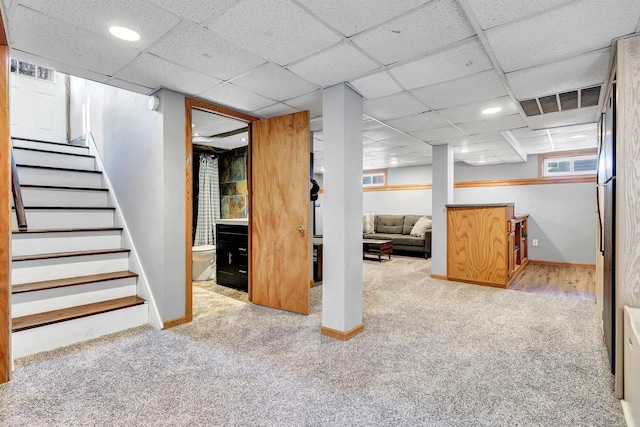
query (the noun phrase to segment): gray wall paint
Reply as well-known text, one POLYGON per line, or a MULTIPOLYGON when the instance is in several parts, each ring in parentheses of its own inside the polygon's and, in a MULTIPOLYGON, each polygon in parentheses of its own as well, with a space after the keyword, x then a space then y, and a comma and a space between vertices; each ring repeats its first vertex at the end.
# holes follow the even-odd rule
MULTIPOLYGON (((529 213, 529 236, 539 240, 539 246, 534 248, 529 240, 529 254, 531 259, 545 261, 595 264, 596 218, 595 188, 593 183, 577 183, 573 184, 534 185, 472 188, 455 188, 454 193, 454 203, 515 202, 516 213, 529 213)), ((431 214, 432 190, 394 191, 364 192, 363 197, 363 212, 372 212, 378 214, 431 214)), ((454 172, 455 182, 504 179, 535 178, 538 174, 538 155, 530 155, 526 163, 509 164, 485 166, 470 166, 460 163, 455 164, 454 172)), ((414 166, 402 168, 389 168, 388 179, 390 185, 415 184, 431 183, 432 166, 414 166)), ((316 232, 322 235, 322 199, 321 207, 316 209, 316 232)))
POLYGON ((185 316, 185 250, 184 246, 185 208, 185 172, 184 135, 185 127, 184 96, 168 90, 162 90, 155 94, 160 98, 160 108, 154 112, 147 110, 147 96, 80 79, 73 79, 71 87, 72 95, 71 122, 72 136, 77 137, 83 133, 84 111, 88 111, 87 130, 92 132, 99 152, 119 203, 149 282, 150 288, 163 321, 185 316))

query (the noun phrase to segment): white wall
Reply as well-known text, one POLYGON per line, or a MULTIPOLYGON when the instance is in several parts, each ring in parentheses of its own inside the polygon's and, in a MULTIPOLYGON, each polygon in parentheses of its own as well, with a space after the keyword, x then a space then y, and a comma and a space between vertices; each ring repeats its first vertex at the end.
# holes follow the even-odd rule
MULTIPOLYGON (((492 187, 458 188, 454 189, 454 203, 515 202, 516 213, 529 213, 529 257, 534 260, 588 264, 595 264, 596 226, 596 200, 594 183, 578 183, 574 184, 552 184, 492 187), (539 239, 539 246, 534 248, 531 244, 531 239, 539 239)), ((404 190, 402 191, 373 191, 363 193, 363 212, 372 212, 378 214, 431 214, 432 190, 404 190)), ((531 155, 526 163, 480 166, 470 166, 460 163, 455 164, 454 172, 455 182, 528 178, 535 178, 538 174, 538 156, 531 155)), ((432 166, 413 166, 409 167, 388 169, 388 185, 431 184, 432 166)), ((316 209, 316 232, 322 235, 322 206, 316 209)))
MULTIPOLYGON (((184 147, 184 98, 167 101, 163 109, 153 112, 147 109, 147 96, 72 77, 71 84, 71 121, 72 137, 81 136, 84 129, 93 134, 97 149, 112 186, 147 278, 149 287, 163 321, 184 315, 184 147), (167 124, 166 114, 178 114, 175 103, 181 103, 180 117, 167 124), (181 140, 177 141, 176 123, 181 120, 181 140), (180 197, 175 196, 176 188, 183 189, 180 197), (180 142, 182 151, 176 148, 180 142), (180 241, 175 237, 178 232, 180 236, 180 241), (182 172, 179 165, 182 161, 182 172)), ((161 98, 172 98, 169 94, 160 93, 161 98)))

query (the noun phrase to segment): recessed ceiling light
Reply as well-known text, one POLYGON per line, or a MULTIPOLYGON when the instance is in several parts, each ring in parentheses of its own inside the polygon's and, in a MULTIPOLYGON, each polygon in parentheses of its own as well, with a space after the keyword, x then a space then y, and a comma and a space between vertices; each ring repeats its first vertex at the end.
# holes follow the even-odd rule
POLYGON ((194 128, 196 126, 193 122, 192 124, 192 128, 194 128))
POLYGON ((477 162, 481 164, 482 164, 486 162, 486 160, 485 159, 481 159, 477 162))
POLYGON ((583 138, 587 135, 581 134, 577 135, 574 135, 569 138, 571 139, 578 139, 583 138))
POLYGON ((465 153, 469 152, 469 149, 465 147, 464 149, 463 147, 460 151, 460 153, 465 153))
POLYGON ((194 133, 193 136, 200 136, 200 134, 198 133, 194 133))
POLYGON ((239 140, 242 142, 246 142, 247 140, 248 139, 244 137, 239 140))
POLYGON ((392 158, 390 162, 390 164, 394 165, 398 163, 398 160, 396 158, 392 158))
POLYGON ((499 112, 503 110, 502 109, 501 107, 493 107, 489 108, 482 110, 482 114, 487 115, 494 114, 499 112))
POLYGON ((140 40, 141 37, 140 34, 133 30, 125 27, 117 26, 109 26, 109 32, 114 36, 120 39, 127 41, 131 41, 131 42, 140 40))

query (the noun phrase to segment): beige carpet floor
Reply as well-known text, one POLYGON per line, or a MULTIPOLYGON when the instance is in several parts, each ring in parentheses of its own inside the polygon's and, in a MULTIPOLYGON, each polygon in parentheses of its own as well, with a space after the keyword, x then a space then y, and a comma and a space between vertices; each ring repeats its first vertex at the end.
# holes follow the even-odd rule
POLYGON ((319 335, 322 285, 311 289, 312 314, 303 316, 249 304, 166 331, 141 328, 17 361, 13 381, 0 386, 0 425, 5 426, 189 426, 193 425, 214 426, 624 426, 620 403, 614 398, 594 302, 434 280, 429 277, 428 263, 421 259, 394 257, 389 263, 364 262, 364 333, 345 343, 319 335))

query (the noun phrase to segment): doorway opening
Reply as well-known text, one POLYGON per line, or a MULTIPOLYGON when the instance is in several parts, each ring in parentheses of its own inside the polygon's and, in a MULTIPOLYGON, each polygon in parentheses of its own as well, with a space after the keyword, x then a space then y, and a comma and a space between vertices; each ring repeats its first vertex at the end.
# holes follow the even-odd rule
POLYGON ((186 322, 243 305, 250 301, 249 266, 249 240, 250 150, 250 125, 256 118, 187 97, 186 102, 186 245, 186 322))

